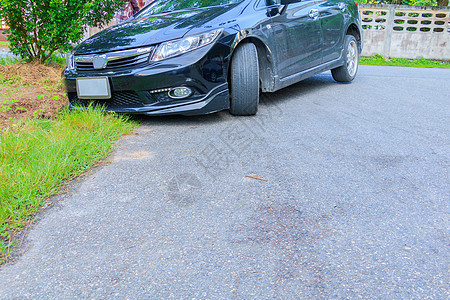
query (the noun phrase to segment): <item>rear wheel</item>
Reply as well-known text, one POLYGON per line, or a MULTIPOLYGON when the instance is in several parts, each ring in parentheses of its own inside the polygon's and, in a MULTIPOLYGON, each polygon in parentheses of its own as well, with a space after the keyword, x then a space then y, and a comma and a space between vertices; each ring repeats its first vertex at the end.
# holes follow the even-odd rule
POLYGON ((259 71, 257 50, 254 44, 250 43, 246 43, 239 46, 234 53, 231 65, 231 88, 230 111, 231 115, 255 115, 258 109, 259 97, 259 71))
POLYGON ((357 43, 355 37, 350 35, 346 35, 344 43, 344 65, 335 69, 331 70, 334 79, 339 82, 351 82, 356 76, 357 71, 358 67, 359 57, 359 53, 357 43))

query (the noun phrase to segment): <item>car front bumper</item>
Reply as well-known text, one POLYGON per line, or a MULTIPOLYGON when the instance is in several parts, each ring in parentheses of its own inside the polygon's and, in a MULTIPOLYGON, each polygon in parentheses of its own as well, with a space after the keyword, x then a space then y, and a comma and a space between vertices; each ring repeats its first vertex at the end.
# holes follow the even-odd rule
MULTIPOLYGON (((64 74, 64 81, 70 104, 69 109, 85 109, 91 105, 102 105, 105 110, 123 113, 155 115, 165 115, 172 114, 191 115, 206 114, 222 110, 229 109, 229 94, 225 67, 220 76, 210 76, 204 66, 213 59, 209 53, 218 53, 212 46, 200 49, 157 63, 145 64, 138 67, 109 70, 101 70, 81 71, 65 69, 64 74), (77 95, 76 78, 108 77, 112 98, 99 100, 79 99, 77 95), (183 99, 173 99, 168 96, 168 91, 176 87, 189 87, 193 92, 191 96, 183 99)), ((225 66, 227 62, 223 61, 221 65, 225 66)))

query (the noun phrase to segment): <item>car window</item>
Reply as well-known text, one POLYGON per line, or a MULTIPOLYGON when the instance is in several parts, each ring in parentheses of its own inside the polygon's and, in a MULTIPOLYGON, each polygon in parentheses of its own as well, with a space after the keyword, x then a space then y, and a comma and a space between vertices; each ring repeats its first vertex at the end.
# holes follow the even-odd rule
POLYGON ((176 0, 159 0, 154 2, 139 12, 138 16, 143 17, 160 13, 173 11, 186 9, 191 8, 202 8, 212 6, 219 6, 223 5, 236 4, 241 2, 244 0, 188 0, 184 1, 176 0))

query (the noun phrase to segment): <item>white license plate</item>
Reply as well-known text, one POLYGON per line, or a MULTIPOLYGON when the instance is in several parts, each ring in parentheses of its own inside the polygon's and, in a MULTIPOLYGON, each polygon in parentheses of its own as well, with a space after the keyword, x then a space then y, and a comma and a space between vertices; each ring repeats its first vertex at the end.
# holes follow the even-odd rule
POLYGON ((111 98, 111 92, 108 77, 91 77, 89 78, 76 78, 77 92, 78 98, 83 99, 107 99, 111 98))

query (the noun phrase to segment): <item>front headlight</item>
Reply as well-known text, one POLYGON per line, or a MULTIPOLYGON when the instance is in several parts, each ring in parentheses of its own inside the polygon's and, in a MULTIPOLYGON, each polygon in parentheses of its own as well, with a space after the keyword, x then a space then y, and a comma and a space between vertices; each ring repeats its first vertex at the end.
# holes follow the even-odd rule
POLYGON ((66 61, 67 67, 70 71, 71 70, 75 69, 75 65, 73 52, 70 52, 66 54, 66 61))
POLYGON ((182 54, 204 46, 209 44, 215 41, 222 31, 222 29, 217 30, 206 33, 196 36, 187 37, 182 39, 161 43, 158 47, 151 58, 151 61, 155 62, 182 54))

